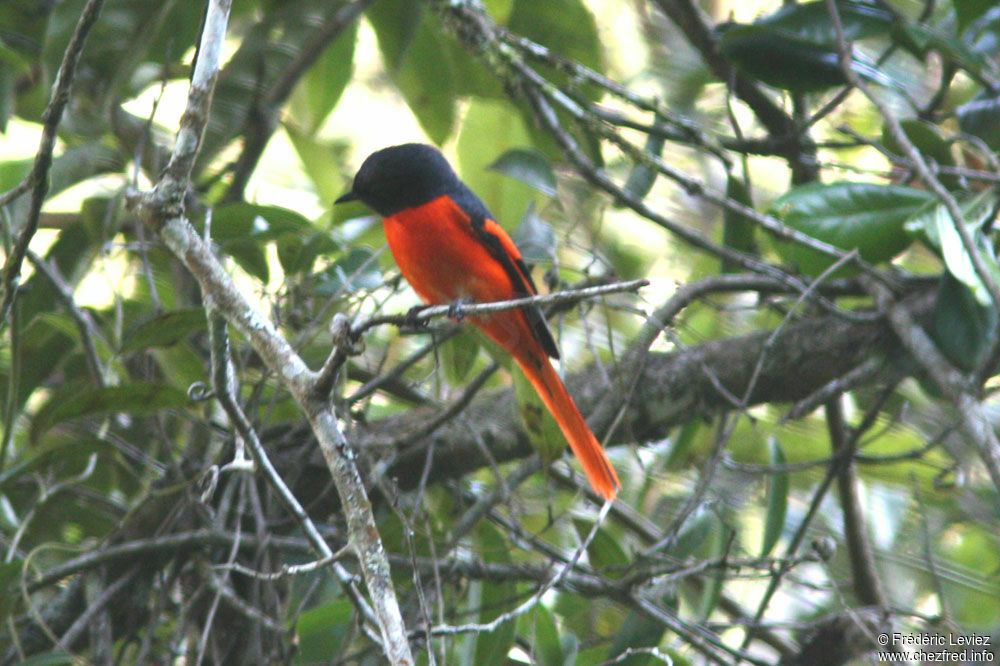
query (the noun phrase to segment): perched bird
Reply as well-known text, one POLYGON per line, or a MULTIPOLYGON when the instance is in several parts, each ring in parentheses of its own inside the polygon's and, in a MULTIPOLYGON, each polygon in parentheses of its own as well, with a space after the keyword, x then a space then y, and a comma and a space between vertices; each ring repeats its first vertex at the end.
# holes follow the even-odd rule
MULTIPOLYGON (((461 180, 438 150, 427 144, 409 143, 385 148, 368 156, 357 173, 351 189, 334 203, 360 200, 382 216, 389 247, 400 270, 416 293, 428 304, 504 301, 536 294, 536 288, 515 244, 482 202, 461 180)), ((594 489, 606 499, 614 499, 620 484, 617 474, 596 437, 592 433, 548 358, 559 358, 558 349, 541 311, 534 306, 473 317, 468 319, 515 359, 557 422, 594 489)))

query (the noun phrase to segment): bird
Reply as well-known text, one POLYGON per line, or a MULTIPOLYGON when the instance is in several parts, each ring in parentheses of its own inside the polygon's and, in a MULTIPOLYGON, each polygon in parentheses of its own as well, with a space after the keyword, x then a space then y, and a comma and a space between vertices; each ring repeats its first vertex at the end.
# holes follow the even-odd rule
MULTIPOLYGON (((427 305, 497 302, 535 295, 537 290, 519 250, 477 195, 462 181, 437 147, 421 143, 407 143, 384 148, 369 155, 356 173, 351 188, 334 202, 362 201, 382 217, 388 245, 400 272, 417 294, 427 305)), ((468 320, 514 358, 554 418, 594 490, 606 500, 614 500, 620 487, 618 476, 601 445, 586 422, 549 359, 559 359, 559 350, 539 307, 532 305, 490 314, 470 316, 468 320)))

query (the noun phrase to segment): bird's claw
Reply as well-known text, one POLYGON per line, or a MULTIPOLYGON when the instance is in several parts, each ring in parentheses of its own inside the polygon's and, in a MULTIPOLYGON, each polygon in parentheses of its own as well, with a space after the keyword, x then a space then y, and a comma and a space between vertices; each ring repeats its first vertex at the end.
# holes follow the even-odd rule
POLYGON ((405 325, 410 328, 418 328, 422 326, 425 327, 428 325, 428 320, 418 320, 417 315, 430 306, 421 304, 420 305, 416 305, 410 308, 405 315, 404 318, 405 325))
POLYGON ((448 317, 460 322, 465 319, 464 307, 473 303, 472 299, 464 298, 459 298, 448 305, 448 317))

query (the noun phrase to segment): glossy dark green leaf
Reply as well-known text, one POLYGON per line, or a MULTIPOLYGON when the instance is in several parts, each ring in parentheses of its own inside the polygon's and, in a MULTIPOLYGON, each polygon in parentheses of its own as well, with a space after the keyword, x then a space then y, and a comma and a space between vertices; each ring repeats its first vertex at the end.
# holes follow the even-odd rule
POLYGON ((53 393, 52 397, 37 411, 32 422, 31 439, 36 440, 50 428, 60 423, 77 418, 113 413, 126 413, 132 415, 150 414, 163 409, 179 409, 188 406, 189 399, 185 391, 172 386, 145 382, 137 382, 99 389, 89 385, 69 385, 53 393))
MULTIPOLYGON (((480 633, 475 636, 474 657, 472 663, 485 666, 502 666, 507 664, 507 655, 514 642, 516 627, 516 621, 510 621, 503 624, 495 631, 480 633)), ((480 582, 481 590, 479 609, 479 623, 489 623, 517 603, 516 586, 510 581, 485 581, 480 582)), ((477 554, 487 563, 510 563, 510 549, 504 534, 490 522, 481 521, 477 524, 475 535, 478 548, 477 554)))
POLYGON ((524 261, 528 264, 551 261, 554 259, 558 243, 553 228, 538 215, 531 201, 518 227, 512 232, 511 237, 522 254, 524 261))
MULTIPOLYGON (((782 535, 787 515, 788 499, 790 484, 788 472, 783 471, 769 473, 767 478, 765 498, 766 508, 764 529, 760 553, 760 557, 766 557, 770 555, 782 535)), ((772 437, 768 439, 769 464, 776 467, 785 465, 787 461, 782 445, 776 438, 772 437)))
POLYGON ((966 133, 979 137, 993 150, 1000 150, 1000 95, 992 95, 987 91, 982 91, 967 103, 959 107, 956 112, 961 130, 966 133))
MULTIPOLYGON (((786 4, 773 13, 757 20, 755 24, 777 28, 800 39, 819 45, 837 46, 837 35, 825 0, 815 0, 810 2, 786 4)), ((884 35, 892 24, 894 18, 892 13, 873 3, 838 0, 836 4, 845 39, 849 41, 856 41, 870 37, 884 35)))
MULTIPOLYGON (((756 225, 744 215, 726 209, 723 213, 723 233, 722 242, 724 246, 745 253, 754 254, 758 251, 755 238, 755 231, 756 225)), ((744 182, 730 173, 727 178, 727 186, 726 197, 751 208, 753 204, 749 191, 744 182)), ((722 271, 727 273, 740 271, 739 267, 723 260, 722 271)))
POLYGON ((936 298, 931 335, 938 347, 953 365, 965 371, 971 371, 976 368, 989 346, 997 327, 997 313, 994 308, 981 305, 976 299, 968 287, 954 277, 951 273, 946 271, 942 274, 936 298))
POLYGON ((289 111, 293 120, 305 129, 309 135, 314 135, 338 103, 353 73, 353 60, 359 22, 353 20, 334 41, 323 52, 299 83, 289 101, 289 111))
POLYGON ((846 78, 840 67, 838 54, 835 48, 821 45, 799 38, 767 25, 739 25, 728 28, 719 43, 720 53, 735 66, 749 76, 773 87, 796 92, 814 92, 846 84, 846 78))
MULTIPOLYGON (((658 173, 654 168, 642 162, 638 162, 634 165, 627 178, 624 187, 625 191, 631 194, 640 201, 649 194, 656 180, 658 173)), ((665 137, 661 135, 649 134, 645 142, 644 151, 652 157, 660 158, 665 142, 665 137)))
POLYGON ((455 67, 443 40, 443 33, 434 16, 430 14, 422 3, 414 3, 409 0, 384 0, 371 6, 366 14, 375 31, 387 70, 423 129, 434 143, 441 144, 450 136, 456 120, 456 106, 457 96, 455 67))
POLYGON ((204 330, 206 326, 205 313, 203 308, 191 308, 166 313, 158 315, 141 323, 125 336, 120 351, 124 354, 150 348, 172 346, 192 333, 204 330))
MULTIPOLYGON (((867 261, 875 264, 890 260, 908 247, 912 241, 904 226, 907 219, 933 199, 933 195, 921 190, 900 186, 853 182, 841 182, 832 184, 815 183, 794 189, 774 202, 770 211, 791 228, 844 250, 858 249, 861 257, 867 261)), ((795 264, 804 274, 817 275, 833 263, 833 259, 815 250, 793 243, 783 241, 776 243, 776 248, 783 259, 795 264)))
MULTIPOLYGON (((594 15, 583 0, 515 0, 506 25, 515 34, 523 36, 548 48, 552 53, 577 62, 598 72, 604 73, 607 67, 604 44, 594 15)), ((531 145, 554 158, 562 154, 553 138, 539 126, 528 104, 522 101, 516 107, 531 138, 531 145)), ((594 134, 579 130, 567 114, 557 109, 558 121, 570 131, 595 164, 602 166, 602 153, 594 134)), ((604 91, 592 85, 581 85, 563 72, 542 67, 547 79, 558 85, 566 85, 577 89, 582 96, 597 102, 604 91)))
POLYGON ((550 161, 545 155, 536 150, 528 149, 512 149, 505 152, 491 164, 489 168, 528 185, 548 196, 556 196, 556 177, 550 161))
MULTIPOLYGON (((939 166, 955 166, 955 161, 950 144, 935 125, 919 119, 904 119, 899 122, 907 137, 922 154, 931 159, 939 166)), ((903 155, 903 151, 886 127, 884 127, 882 137, 883 146, 888 150, 898 155, 903 155)), ((960 180, 955 176, 941 175, 940 179, 943 184, 950 189, 957 189, 960 185, 960 180)))

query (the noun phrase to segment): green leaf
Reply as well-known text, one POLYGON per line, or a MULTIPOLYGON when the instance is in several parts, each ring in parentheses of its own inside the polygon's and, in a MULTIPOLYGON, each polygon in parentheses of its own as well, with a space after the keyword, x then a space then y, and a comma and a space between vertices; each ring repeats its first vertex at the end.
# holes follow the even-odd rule
POLYGON ((478 335, 468 327, 464 327, 461 331, 449 340, 441 349, 442 364, 447 378, 450 383, 458 385, 466 381, 470 373, 475 366, 478 358, 480 347, 478 335))
MULTIPOLYGON (((638 199, 642 200, 649 194, 656 180, 658 173, 654 168, 644 163, 640 162, 634 165, 625 183, 624 189, 638 199)), ((663 135, 648 134, 643 151, 654 157, 660 157, 666 140, 663 135)))
POLYGON ((956 110, 960 129, 964 132, 980 138, 993 150, 1000 150, 1000 95, 992 95, 985 90, 977 94, 973 99, 956 110))
POLYGON ((997 311, 992 307, 985 307, 978 302, 968 287, 946 271, 941 277, 935 302, 931 335, 940 350, 953 365, 965 371, 971 371, 976 368, 987 350, 997 327, 997 311))
POLYGON ((534 619, 534 640, 531 644, 532 648, 531 653, 539 666, 562 666, 566 663, 559 632, 552 612, 543 604, 538 604, 533 611, 534 619))
POLYGON ((539 454, 543 461, 549 462, 559 459, 565 450, 567 442, 554 418, 546 407, 538 394, 519 366, 515 366, 510 369, 512 374, 516 407, 524 430, 533 449, 539 454))
MULTIPOLYGON (((757 254, 758 250, 754 236, 756 225, 744 215, 726 209, 723 213, 723 235, 722 242, 724 246, 746 253, 757 254)), ((749 190, 743 181, 730 173, 727 178, 727 184, 726 197, 751 208, 753 204, 749 190)), ((738 272, 741 268, 723 260, 722 271, 726 273, 738 272)))
MULTIPOLYGON (((904 119, 899 122, 906 136, 922 154, 930 158, 939 166, 956 166, 950 143, 946 140, 937 127, 925 121, 918 119, 904 119)), ((882 133, 882 143, 886 149, 898 155, 904 154, 902 149, 889 131, 886 125, 882 133)), ((941 175, 940 180, 949 189, 958 189, 961 181, 955 176, 941 175)))
POLYGON ((440 145, 450 136, 456 120, 456 103, 457 99, 455 68, 442 37, 444 33, 435 16, 426 10, 424 4, 403 0, 383 0, 369 7, 366 14, 375 31, 387 70, 424 131, 433 142, 440 145))
POLYGON ((456 148, 459 170, 465 183, 483 200, 498 222, 511 225, 523 215, 530 202, 543 200, 536 189, 488 168, 498 157, 509 151, 532 145, 532 140, 517 109, 506 101, 473 99, 469 105, 464 117, 456 148))
POLYGON ((714 511, 705 506, 701 506, 690 515, 678 534, 674 546, 669 555, 678 560, 683 560, 703 552, 712 543, 713 533, 721 528, 721 524, 714 511))
MULTIPOLYGON (((772 551, 783 533, 787 512, 790 485, 788 471, 773 472, 768 475, 766 487, 766 509, 764 529, 760 553, 760 557, 767 557, 772 551)), ((769 462, 770 466, 784 466, 787 460, 780 442, 776 437, 769 437, 768 442, 769 462)))
MULTIPOLYGON (((977 301, 985 307, 992 307, 992 300, 986 287, 976 272, 969 254, 966 249, 950 215, 944 204, 937 204, 931 210, 931 217, 933 224, 931 237, 937 236, 941 255, 949 272, 958 280, 970 288, 977 301)), ((981 233, 980 228, 992 213, 995 195, 988 190, 959 204, 981 259, 991 274, 994 283, 1000 283, 1000 268, 992 245, 986 237, 981 233)))
POLYGON ((35 414, 31 429, 31 439, 36 442, 39 437, 55 425, 77 418, 112 413, 126 413, 132 416, 150 414, 163 409, 179 409, 187 407, 190 401, 185 391, 172 386, 143 382, 136 382, 104 388, 94 388, 88 385, 68 385, 53 393, 52 397, 35 414))
MULTIPOLYGON (((874 264, 888 261, 910 246, 911 240, 904 227, 906 220, 933 199, 933 195, 921 190, 901 186, 848 182, 829 184, 816 183, 793 189, 772 204, 771 212, 792 228, 844 250, 858 249, 862 259, 874 264)), ((809 275, 817 275, 830 266, 835 260, 819 252, 792 242, 778 241, 775 247, 784 260, 795 263, 802 272, 809 275)))
POLYGON ((122 343, 120 353, 125 354, 155 347, 167 347, 172 346, 192 333, 205 330, 206 324, 204 308, 190 308, 166 313, 158 315, 141 323, 126 335, 122 343))
POLYGON ((308 233, 316 230, 311 222, 296 211, 276 206, 237 202, 215 207, 212 212, 211 237, 215 242, 222 243, 236 239, 245 239, 250 236, 262 240, 275 240, 285 233, 308 233))
MULTIPOLYGON (((756 20, 754 24, 779 29, 800 39, 819 45, 833 47, 837 46, 837 35, 825 0, 816 0, 812 2, 786 4, 774 13, 756 20)), ((894 22, 894 14, 871 3, 846 0, 837 0, 836 5, 845 39, 849 41, 856 41, 870 37, 884 35, 894 22)))
POLYGON ((279 238, 277 244, 279 262, 286 275, 290 275, 300 273, 304 274, 311 271, 317 258, 322 255, 332 255, 342 250, 342 246, 326 231, 318 231, 305 236, 294 233, 286 233, 279 238))
POLYGON ((321 202, 327 205, 335 199, 346 189, 341 168, 344 162, 348 147, 346 142, 338 140, 324 140, 299 129, 292 123, 284 123, 283 127, 300 159, 303 168, 312 183, 321 202))
POLYGON ((341 645, 348 632, 353 626, 354 607, 349 600, 342 599, 308 609, 299 615, 295 627, 295 635, 298 641, 297 649, 292 663, 305 665, 326 662, 334 655, 341 654, 341 645))
POLYGON ((15 603, 21 599, 17 586, 25 565, 24 561, 18 557, 0 565, 0 621, 7 622, 15 608, 15 603))
POLYGON ((512 149, 505 152, 491 164, 488 168, 520 181, 550 197, 556 195, 556 177, 550 161, 545 155, 535 149, 512 149))
MULTIPOLYGON (((220 151, 254 123, 254 114, 261 112, 256 107, 278 79, 309 44, 309 38, 330 12, 330 3, 313 0, 300 0, 296 2, 276 3, 266 11, 251 13, 243 24, 245 30, 236 52, 224 65, 215 88, 210 116, 197 161, 195 174, 201 174, 206 165, 210 164, 220 151)), ((317 108, 330 100, 324 93, 317 92, 317 108)), ((234 7, 244 5, 254 7, 255 3, 234 3, 234 7)))
MULTIPOLYGON (((993 10, 979 17, 969 26, 963 37, 963 41, 977 54, 986 58, 992 58, 1000 49, 1000 10, 995 9, 995 4, 993 0, 986 0, 993 10)), ((963 32, 967 24, 963 24, 960 20, 959 27, 959 33, 963 32)))
POLYGON ((840 67, 838 53, 834 48, 819 45, 766 25, 736 25, 728 28, 719 43, 719 52, 728 60, 747 75, 775 88, 804 93, 820 91, 832 87, 845 85, 847 81, 840 67))
POLYGON ((353 20, 334 41, 326 48, 296 87, 289 101, 289 113, 294 121, 304 127, 309 135, 314 135, 332 111, 341 97, 352 76, 353 70, 353 60, 359 22, 353 20))
POLYGON ((539 216, 535 210, 534 202, 530 202, 521 222, 511 235, 513 241, 522 254, 523 260, 528 264, 550 261, 554 259, 558 243, 553 228, 539 216))
MULTIPOLYGON (((608 660, 619 658, 628 648, 648 648, 657 646, 661 643, 665 630, 663 624, 652 619, 645 615, 630 611, 620 629, 614 636, 611 647, 607 656, 608 660)), ((620 662, 616 661, 610 663, 621 664, 625 666, 651 666, 657 662, 640 655, 633 655, 620 662)))
POLYGON ((508 27, 512 32, 544 45, 560 56, 573 60, 602 73, 605 68, 604 47, 598 31, 596 19, 584 2, 580 0, 549 0, 542 2, 535 0, 515 0, 508 22, 508 27))
POLYGON ((249 274, 263 282, 267 282, 270 275, 266 253, 263 246, 268 242, 279 240, 287 234, 310 235, 316 230, 309 221, 297 212, 279 207, 238 202, 222 205, 212 210, 211 238, 249 274))
MULTIPOLYGON (((507 655, 514 642, 517 622, 510 621, 503 624, 495 631, 477 634, 474 640, 474 659, 470 662, 480 666, 501 666, 507 663, 507 655)), ((484 580, 480 584, 479 623, 488 623, 503 613, 516 602, 516 586, 510 581, 493 582, 484 580)), ((477 525, 475 534, 480 556, 486 563, 510 563, 510 549, 503 534, 496 526, 486 521, 480 521, 477 525)))
MULTIPOLYGON (((624 573, 630 559, 620 544, 620 539, 612 534, 608 528, 601 526, 597 530, 587 549, 587 557, 591 566, 602 573, 604 577, 614 580, 620 578, 624 573)), ((573 524, 581 540, 586 538, 594 527, 593 521, 581 518, 574 518, 573 524)))
POLYGON ((956 16, 958 32, 963 32, 974 22, 991 9, 996 7, 995 0, 953 0, 953 4, 956 16))

